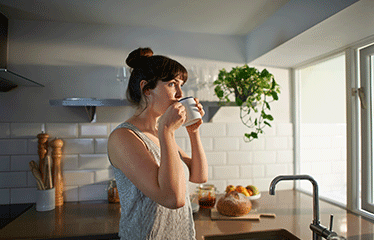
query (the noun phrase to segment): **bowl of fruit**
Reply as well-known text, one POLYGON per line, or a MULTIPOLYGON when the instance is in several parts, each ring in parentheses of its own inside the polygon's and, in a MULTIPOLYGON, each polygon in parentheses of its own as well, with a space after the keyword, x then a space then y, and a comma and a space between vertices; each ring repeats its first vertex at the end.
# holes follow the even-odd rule
POLYGON ((244 195, 249 199, 251 200, 255 200, 260 198, 261 197, 261 193, 259 192, 258 188, 253 185, 249 185, 245 187, 240 185, 236 186, 236 187, 232 185, 228 185, 226 188, 225 192, 227 193, 231 191, 235 191, 244 195))

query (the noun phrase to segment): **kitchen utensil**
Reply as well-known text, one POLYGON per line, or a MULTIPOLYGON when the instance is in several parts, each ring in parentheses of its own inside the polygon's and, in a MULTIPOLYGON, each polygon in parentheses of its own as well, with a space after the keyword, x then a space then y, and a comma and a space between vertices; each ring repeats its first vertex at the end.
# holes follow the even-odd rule
POLYGON ((44 181, 46 189, 50 189, 53 188, 52 178, 51 167, 51 159, 49 155, 46 156, 45 165, 45 179, 44 181))
POLYGON ((214 220, 260 220, 260 217, 269 217, 274 218, 277 216, 273 213, 252 213, 250 212, 249 214, 237 217, 233 217, 221 215, 217 210, 216 208, 212 209, 211 210, 211 219, 214 220))
POLYGON ((45 190, 45 187, 43 182, 42 179, 37 163, 34 161, 30 161, 29 164, 30 169, 32 173, 36 180, 37 184, 38 191, 39 190, 45 190))
POLYGON ((36 210, 37 211, 49 211, 55 209, 55 189, 53 188, 45 190, 37 190, 36 210))
POLYGON ((45 162, 45 157, 47 156, 48 152, 48 141, 49 135, 45 133, 42 131, 43 132, 37 135, 38 141, 38 146, 39 164, 39 171, 40 171, 43 182, 45 181, 45 171, 44 173, 45 167, 44 168, 45 162))
POLYGON ((56 138, 49 144, 52 148, 52 154, 51 152, 53 163, 52 172, 54 188, 55 188, 55 206, 62 206, 63 204, 63 179, 61 165, 62 152, 63 142, 61 139, 56 138))

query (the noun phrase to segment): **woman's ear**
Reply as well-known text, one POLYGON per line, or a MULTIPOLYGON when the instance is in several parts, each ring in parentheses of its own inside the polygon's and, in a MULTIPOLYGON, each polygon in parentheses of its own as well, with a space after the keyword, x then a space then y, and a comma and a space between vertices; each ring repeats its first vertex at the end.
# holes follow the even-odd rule
POLYGON ((148 89, 144 91, 143 90, 143 89, 148 82, 145 80, 141 80, 140 84, 140 88, 143 93, 147 96, 150 94, 148 89))

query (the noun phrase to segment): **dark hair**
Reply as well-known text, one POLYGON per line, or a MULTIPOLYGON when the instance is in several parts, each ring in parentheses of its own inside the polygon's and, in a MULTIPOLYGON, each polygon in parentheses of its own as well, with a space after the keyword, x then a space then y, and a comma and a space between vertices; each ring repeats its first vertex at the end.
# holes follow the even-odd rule
POLYGON ((139 106, 142 96, 145 91, 150 89, 154 89, 159 81, 167 82, 178 77, 186 83, 188 77, 187 70, 178 62, 174 60, 164 56, 158 55, 153 55, 153 51, 149 48, 138 48, 129 54, 126 60, 127 65, 132 68, 127 90, 126 95, 128 100, 135 105, 139 106), (147 81, 146 85, 141 90, 140 86, 140 82, 143 80, 147 81))

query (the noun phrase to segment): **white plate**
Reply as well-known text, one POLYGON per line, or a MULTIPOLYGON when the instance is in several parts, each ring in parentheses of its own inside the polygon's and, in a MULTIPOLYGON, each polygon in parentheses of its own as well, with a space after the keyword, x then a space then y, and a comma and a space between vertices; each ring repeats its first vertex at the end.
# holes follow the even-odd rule
POLYGON ((195 213, 199 211, 199 204, 195 203, 191 203, 191 205, 193 213, 195 213))
POLYGON ((248 199, 252 200, 256 200, 260 198, 261 197, 261 193, 259 193, 259 194, 247 197, 248 199))

